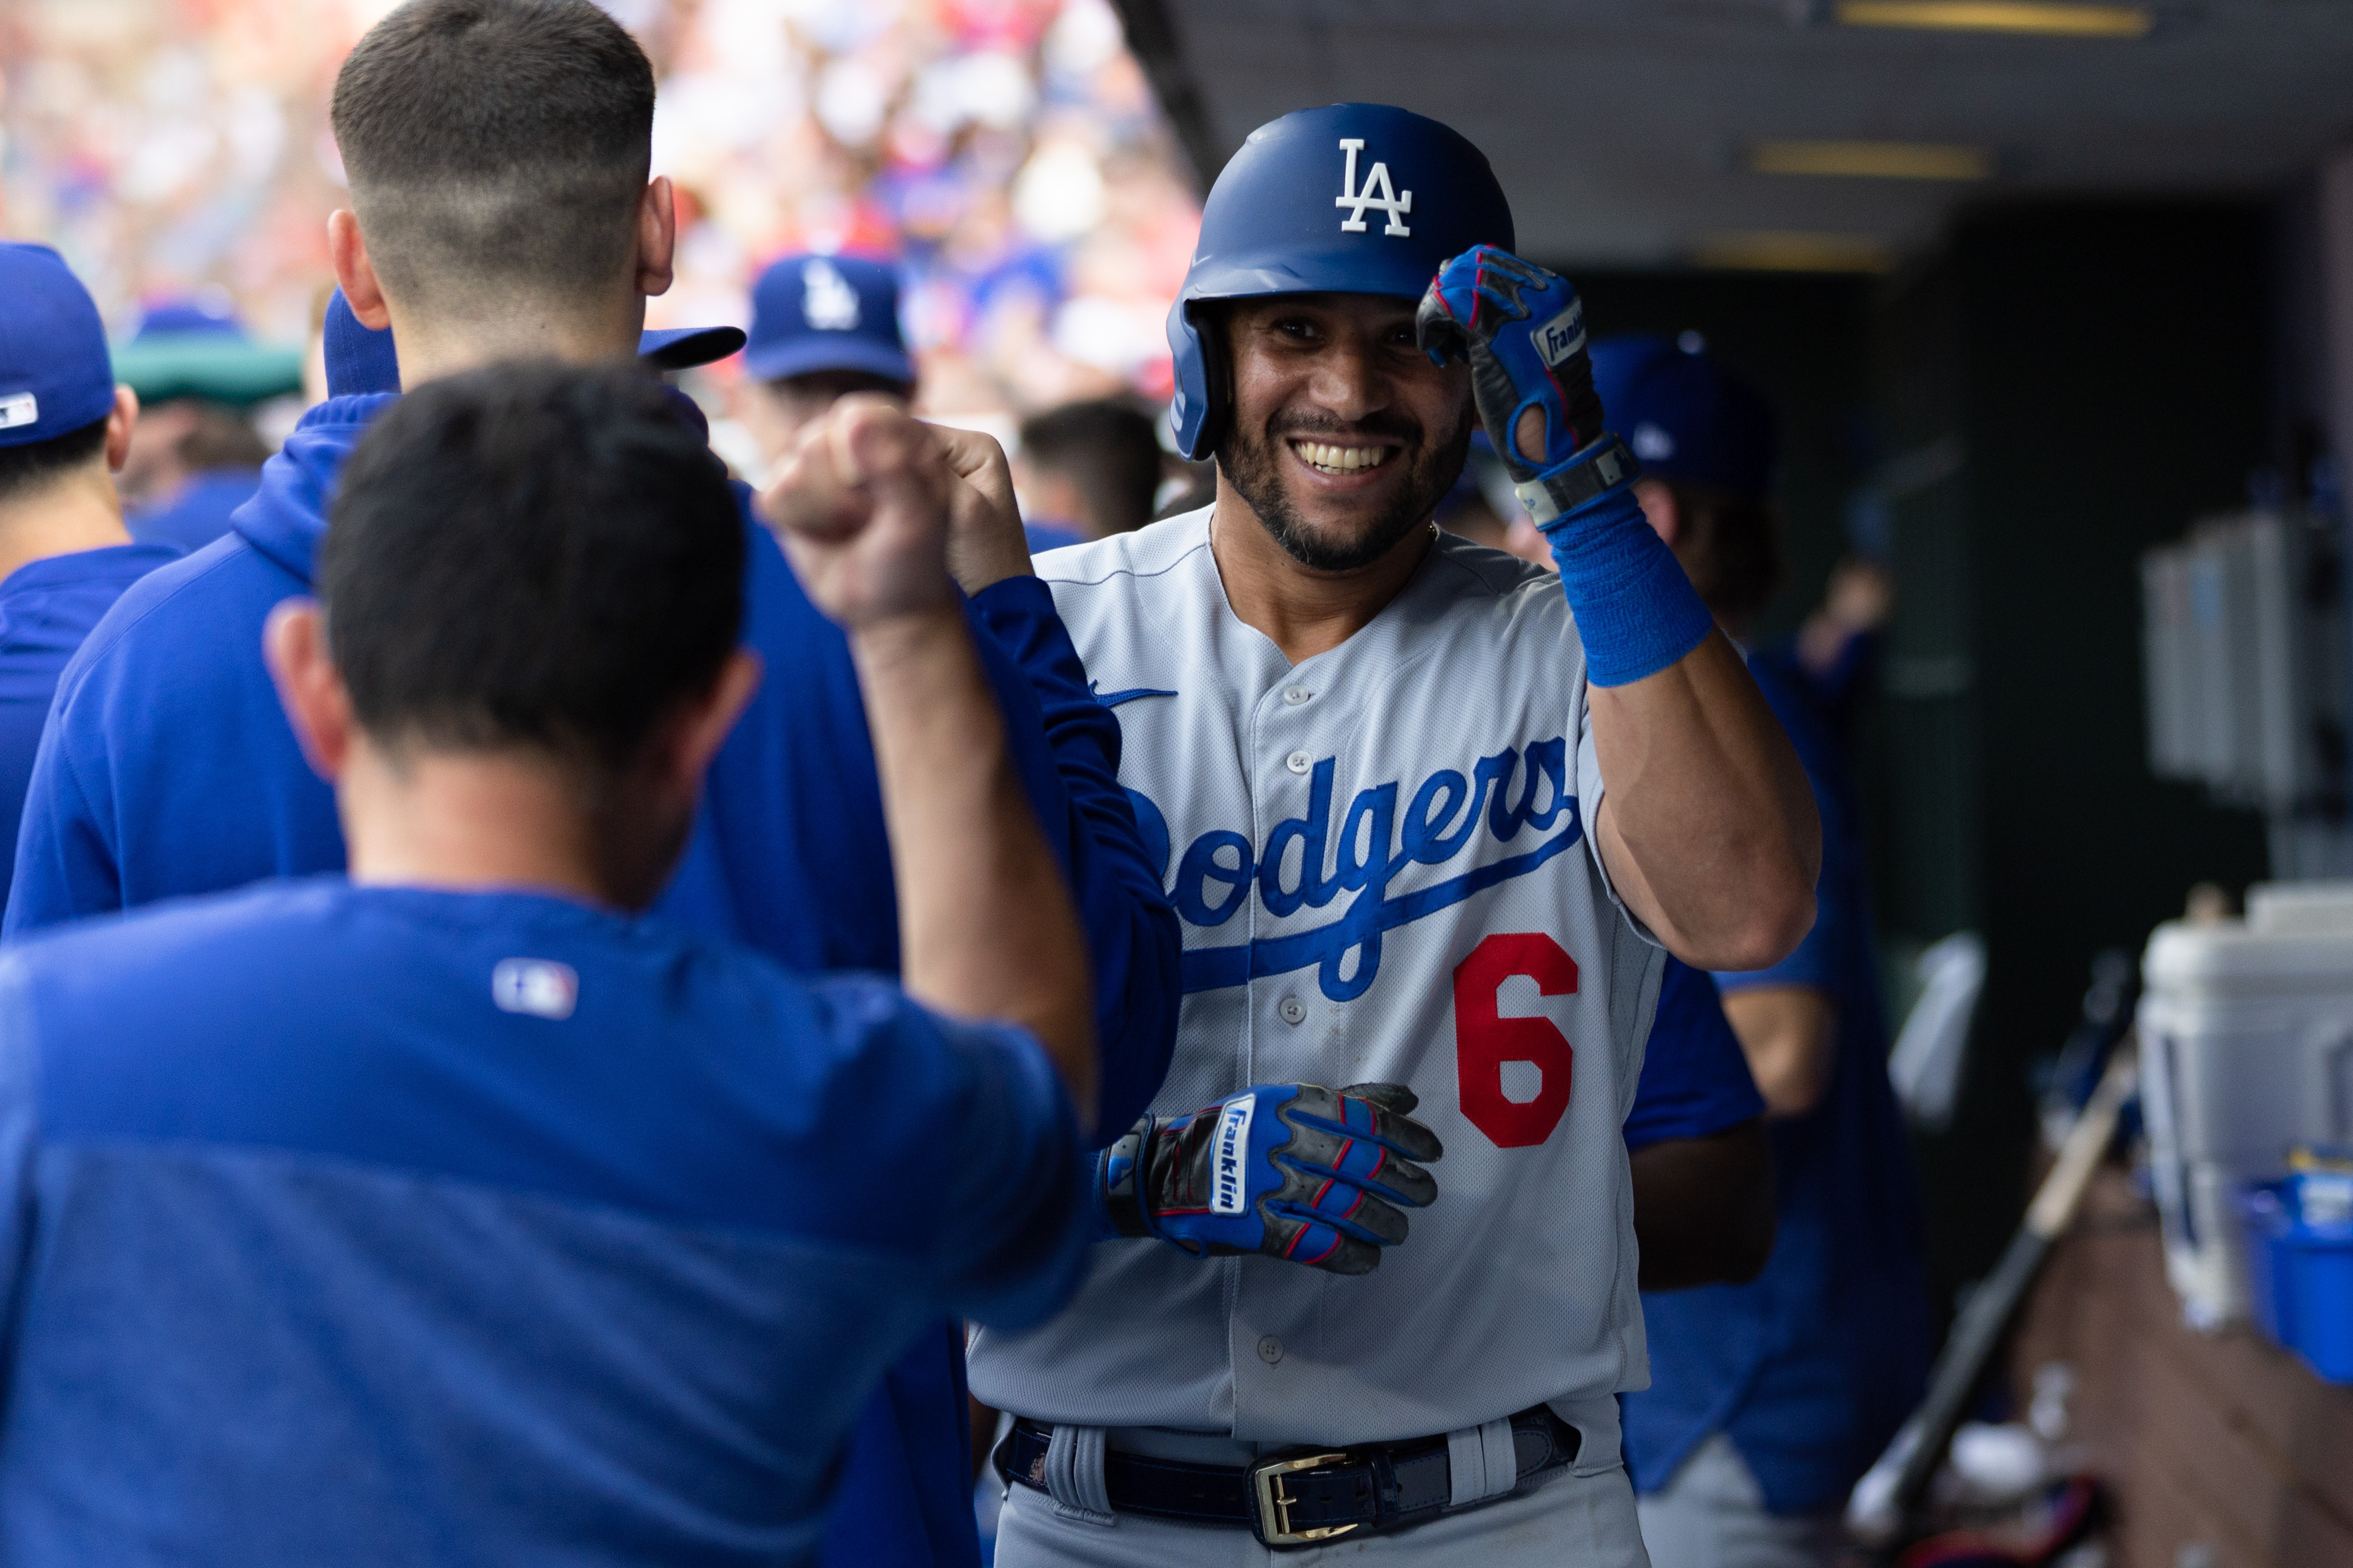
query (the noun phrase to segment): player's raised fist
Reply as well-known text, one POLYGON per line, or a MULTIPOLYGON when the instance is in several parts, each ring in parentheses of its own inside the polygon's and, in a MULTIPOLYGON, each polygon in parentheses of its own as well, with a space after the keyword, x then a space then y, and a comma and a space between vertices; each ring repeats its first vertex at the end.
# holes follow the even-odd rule
POLYGON ((1631 480, 1637 470, 1630 457, 1616 440, 1602 441, 1604 412, 1593 384, 1581 300, 1568 280, 1496 247, 1479 245, 1443 264, 1417 310, 1417 341, 1436 363, 1467 362, 1471 368, 1474 402, 1483 426, 1536 523, 1546 526, 1609 488, 1631 480))
POLYGON ((1185 1118, 1147 1118, 1098 1158, 1096 1186, 1107 1215, 1117 1234, 1161 1238, 1197 1257, 1260 1254, 1350 1276, 1377 1268, 1382 1248, 1402 1243, 1409 1233, 1405 1208, 1427 1206, 1437 1195, 1435 1180, 1414 1161, 1435 1161, 1443 1152, 1435 1133, 1409 1115, 1419 1101, 1402 1084, 1365 1084, 1335 1092, 1314 1084, 1258 1086, 1185 1118))
POLYGON ((807 428, 759 503, 807 594, 827 616, 853 628, 901 616, 953 608, 956 595, 946 556, 950 514, 959 480, 948 464, 939 433, 878 397, 846 397, 807 428))
POLYGON ((966 594, 975 594, 1008 577, 1030 574, 1032 565, 1005 452, 996 438, 983 432, 942 426, 935 427, 946 461, 958 480, 952 498, 947 558, 952 574, 966 594))

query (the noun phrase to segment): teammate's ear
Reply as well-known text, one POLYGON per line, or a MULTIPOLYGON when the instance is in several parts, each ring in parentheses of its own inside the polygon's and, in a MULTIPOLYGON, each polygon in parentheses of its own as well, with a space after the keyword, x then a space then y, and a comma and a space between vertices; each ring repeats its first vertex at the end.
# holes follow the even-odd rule
POLYGON ((128 460, 132 435, 140 412, 140 402, 134 390, 126 384, 117 384, 114 401, 107 417, 103 448, 110 472, 120 473, 128 460))
POLYGON ((690 802, 700 794, 704 774, 758 688, 763 677, 763 664, 757 653, 740 647, 731 654, 707 691, 681 704, 669 734, 660 741, 666 754, 659 759, 664 784, 690 802))
POLYGON ((329 653, 322 614, 315 599, 301 598, 285 601, 274 609, 264 625, 264 658, 298 742, 312 770, 332 784, 339 778, 348 760, 355 728, 349 695, 329 653))
POLYGON ((355 213, 340 208, 328 217, 328 235, 332 267, 354 317, 371 331, 383 331, 392 323, 389 311, 355 213))
POLYGON ((648 298, 664 294, 673 283, 676 233, 676 210, 673 185, 666 175, 651 180, 641 195, 637 222, 634 289, 648 298))

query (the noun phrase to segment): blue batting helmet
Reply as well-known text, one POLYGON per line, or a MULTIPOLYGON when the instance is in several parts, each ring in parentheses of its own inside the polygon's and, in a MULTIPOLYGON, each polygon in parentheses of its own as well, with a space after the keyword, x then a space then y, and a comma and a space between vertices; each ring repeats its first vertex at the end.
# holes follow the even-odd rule
POLYGON ((1177 449, 1189 460, 1211 451, 1220 437, 1228 391, 1222 343, 1200 330, 1194 311, 1201 300, 1336 291, 1419 299, 1444 260, 1482 243, 1510 249, 1516 240, 1508 203, 1485 158, 1469 141, 1443 124, 1398 108, 1371 104, 1342 104, 1289 114, 1256 130, 1219 175, 1206 201, 1196 254, 1167 324, 1176 381, 1171 416, 1177 449))

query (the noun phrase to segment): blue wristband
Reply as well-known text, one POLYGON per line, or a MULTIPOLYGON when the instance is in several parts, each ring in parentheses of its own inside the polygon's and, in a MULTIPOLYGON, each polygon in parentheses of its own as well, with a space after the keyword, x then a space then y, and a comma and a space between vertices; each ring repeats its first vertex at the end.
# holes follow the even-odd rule
POLYGON ((1588 681, 1595 686, 1614 687, 1638 680, 1676 663, 1706 638, 1715 622, 1671 551, 1646 521, 1630 483, 1608 490, 1544 527, 1585 650, 1588 681))

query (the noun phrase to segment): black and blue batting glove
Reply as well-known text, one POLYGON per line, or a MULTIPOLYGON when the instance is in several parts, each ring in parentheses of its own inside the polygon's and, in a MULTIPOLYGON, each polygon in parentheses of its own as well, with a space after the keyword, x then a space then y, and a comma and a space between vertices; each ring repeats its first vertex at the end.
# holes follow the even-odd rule
POLYGON ((1620 439, 1602 429, 1603 410, 1593 383, 1581 301, 1569 281, 1492 246, 1479 246, 1444 263, 1421 300, 1416 320, 1418 343, 1436 363, 1468 363, 1477 413, 1531 517, 1540 528, 1552 528, 1603 494, 1632 482, 1640 467, 1620 439), (1544 421, 1543 457, 1533 462, 1523 456, 1516 437, 1522 417, 1530 408, 1541 411, 1544 421))
POLYGON ((1350 1276, 1377 1268, 1381 1248, 1401 1243, 1409 1231, 1404 1208, 1427 1206, 1436 1196, 1436 1183, 1415 1161, 1434 1161, 1443 1153, 1436 1134, 1409 1115, 1419 1101, 1402 1084, 1366 1084, 1334 1092, 1317 1085, 1257 1086, 1184 1118, 1145 1118, 1096 1159, 1095 1191, 1103 1216, 1116 1236, 1158 1237, 1196 1257, 1260 1254, 1350 1276))

